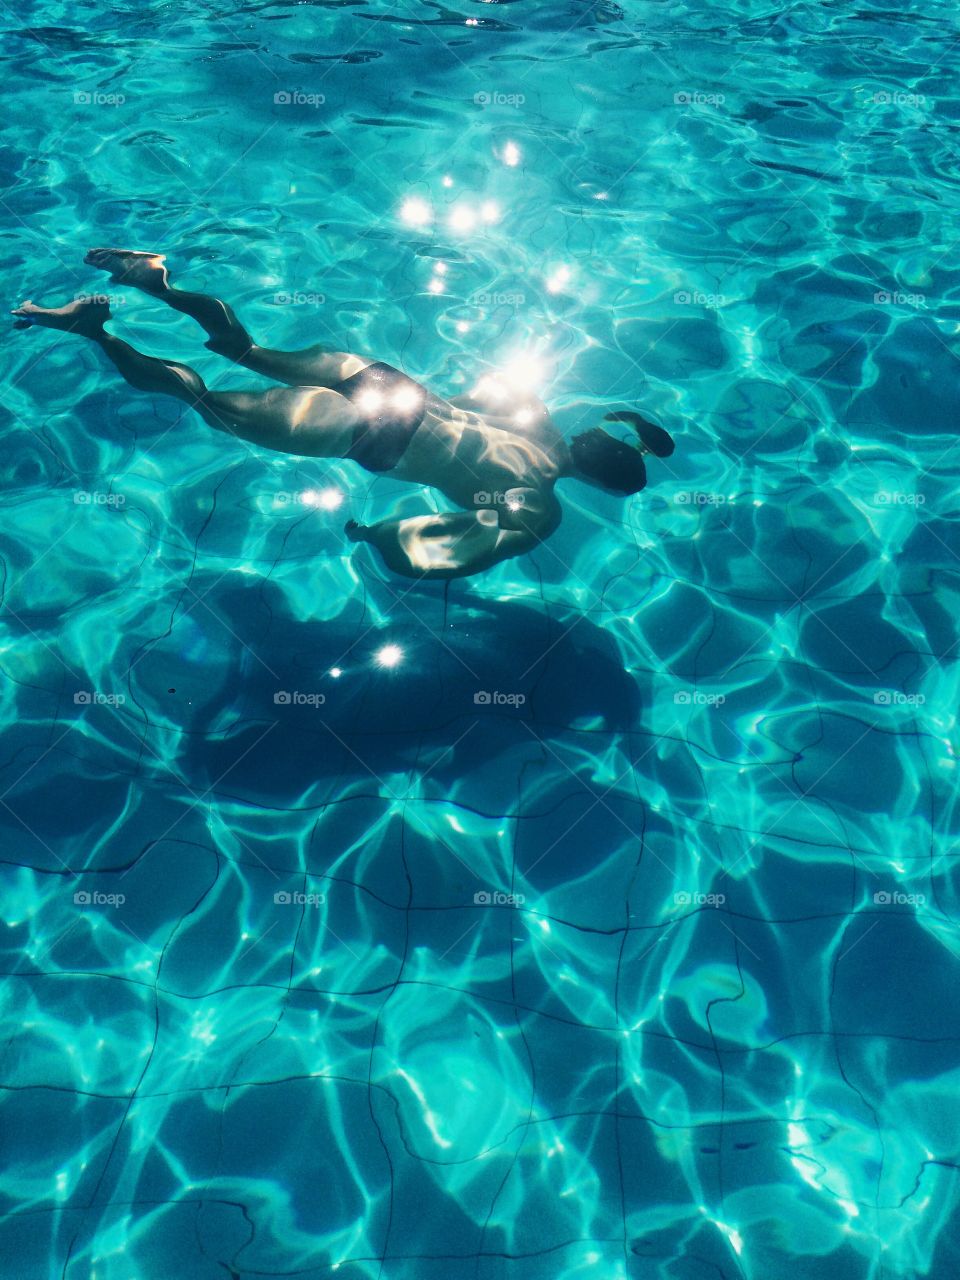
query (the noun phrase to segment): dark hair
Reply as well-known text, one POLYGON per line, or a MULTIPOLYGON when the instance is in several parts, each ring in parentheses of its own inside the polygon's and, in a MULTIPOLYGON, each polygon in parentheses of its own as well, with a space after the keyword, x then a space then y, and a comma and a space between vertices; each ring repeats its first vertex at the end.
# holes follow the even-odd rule
POLYGON ((608 489, 627 495, 638 492, 646 486, 646 470, 642 455, 636 447, 615 438, 601 428, 596 427, 572 438, 570 448, 575 472, 580 478, 594 482, 608 489))

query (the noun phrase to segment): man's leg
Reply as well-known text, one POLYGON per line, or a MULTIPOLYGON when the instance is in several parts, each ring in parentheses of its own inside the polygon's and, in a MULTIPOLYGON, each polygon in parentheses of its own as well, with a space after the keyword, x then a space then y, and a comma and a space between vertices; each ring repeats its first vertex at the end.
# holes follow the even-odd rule
POLYGON ((333 391, 304 388, 275 388, 262 392, 231 391, 211 392, 194 369, 179 362, 147 356, 103 329, 111 314, 107 302, 97 299, 83 299, 58 308, 44 308, 27 301, 14 311, 16 328, 42 327, 76 333, 97 343, 128 383, 140 390, 171 395, 196 409, 210 426, 269 449, 303 456, 326 457, 341 456, 354 416, 350 405, 333 391))
POLYGON ((257 346, 231 308, 221 300, 211 296, 177 289, 171 286, 163 255, 123 250, 98 248, 90 251, 83 261, 109 273, 112 280, 123 286, 137 288, 197 321, 208 334, 207 348, 253 371, 292 386, 331 387, 366 366, 371 361, 346 353, 328 351, 319 344, 297 352, 276 351, 257 346))

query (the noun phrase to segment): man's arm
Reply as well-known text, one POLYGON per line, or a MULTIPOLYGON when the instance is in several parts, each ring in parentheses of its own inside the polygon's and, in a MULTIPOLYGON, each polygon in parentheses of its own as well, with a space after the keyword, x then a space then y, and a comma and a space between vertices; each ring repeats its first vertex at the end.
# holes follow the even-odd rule
POLYGON ((500 511, 486 508, 471 512, 450 512, 383 521, 371 526, 363 526, 351 521, 345 529, 352 541, 367 541, 377 548, 388 568, 407 577, 452 578, 480 572, 506 559, 525 553, 554 530, 560 519, 559 505, 553 496, 528 489, 517 488, 507 491, 500 511))

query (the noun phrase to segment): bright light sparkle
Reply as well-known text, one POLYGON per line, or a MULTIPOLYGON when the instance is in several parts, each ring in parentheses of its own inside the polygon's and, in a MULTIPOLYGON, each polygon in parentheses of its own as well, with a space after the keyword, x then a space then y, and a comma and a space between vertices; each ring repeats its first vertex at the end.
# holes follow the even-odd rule
POLYGON ((488 223, 494 223, 499 221, 501 215, 499 206, 496 202, 487 200, 481 207, 481 216, 483 220, 488 223))
POLYGON ((454 230, 467 232, 474 229, 476 222, 476 213, 467 206, 461 204, 454 207, 449 218, 449 225, 454 230))
POLYGON ((420 396, 416 389, 412 387, 403 387, 394 394, 393 401, 394 407, 402 411, 409 411, 414 409, 420 404, 420 396))
POLYGON ((321 508, 325 510, 332 511, 340 507, 344 500, 343 492, 335 488, 328 488, 320 491, 310 490, 301 493, 301 501, 306 505, 321 508))
POLYGON ((404 655, 402 650, 397 644, 387 644, 375 653, 375 659, 378 665, 385 668, 392 668, 397 666, 403 659, 404 655))
POLYGON ((506 388, 495 378, 489 375, 485 375, 479 381, 471 394, 475 398, 485 397, 499 400, 504 398, 507 394, 506 388))
POLYGON ((433 220, 433 211, 426 201, 418 197, 410 197, 401 205, 400 214, 401 219, 409 225, 416 226, 425 226, 433 220))
POLYGON ((515 388, 525 390, 533 390, 542 385, 545 375, 545 371, 541 361, 532 355, 518 353, 503 366, 502 373, 507 382, 515 388))
POLYGON ((382 393, 373 389, 369 389, 361 394, 357 400, 358 406, 365 412, 374 412, 380 409, 383 403, 384 398, 382 393))
POLYGON ((546 282, 547 291, 553 294, 560 293, 571 278, 571 271, 569 267, 565 266, 560 266, 546 282))
POLYGON ((334 667, 330 669, 329 674, 334 678, 339 678, 342 674, 342 669, 338 667, 334 667))
POLYGON ((518 165, 521 157, 519 149, 513 141, 508 141, 503 152, 503 160, 506 165, 513 167, 518 165))

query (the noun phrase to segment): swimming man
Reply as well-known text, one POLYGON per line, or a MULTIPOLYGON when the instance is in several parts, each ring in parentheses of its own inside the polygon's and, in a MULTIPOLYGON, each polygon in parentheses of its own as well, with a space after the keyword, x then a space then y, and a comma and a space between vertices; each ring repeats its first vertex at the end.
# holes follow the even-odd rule
POLYGON ((608 420, 628 423, 638 436, 637 444, 620 440, 597 426, 564 442, 540 399, 493 383, 448 402, 388 364, 315 345, 293 353, 258 347, 229 306, 215 297, 172 288, 162 254, 99 248, 89 251, 84 262, 107 272, 116 284, 137 289, 197 321, 208 335, 206 348, 283 385, 266 391, 210 391, 191 366, 147 356, 103 328, 111 313, 106 299, 95 295, 50 309, 25 302, 13 312, 17 329, 38 326, 76 333, 97 343, 128 383, 141 390, 172 395, 195 408, 210 426, 272 450, 300 456, 350 458, 372 472, 436 488, 461 511, 384 520, 367 527, 351 520, 344 529, 351 540, 372 543, 391 570, 412 578, 449 578, 473 574, 532 549, 558 527, 562 511, 553 491, 556 480, 571 476, 622 496, 638 492, 647 483, 643 454, 670 455, 674 442, 664 430, 627 411, 605 415, 608 420))

